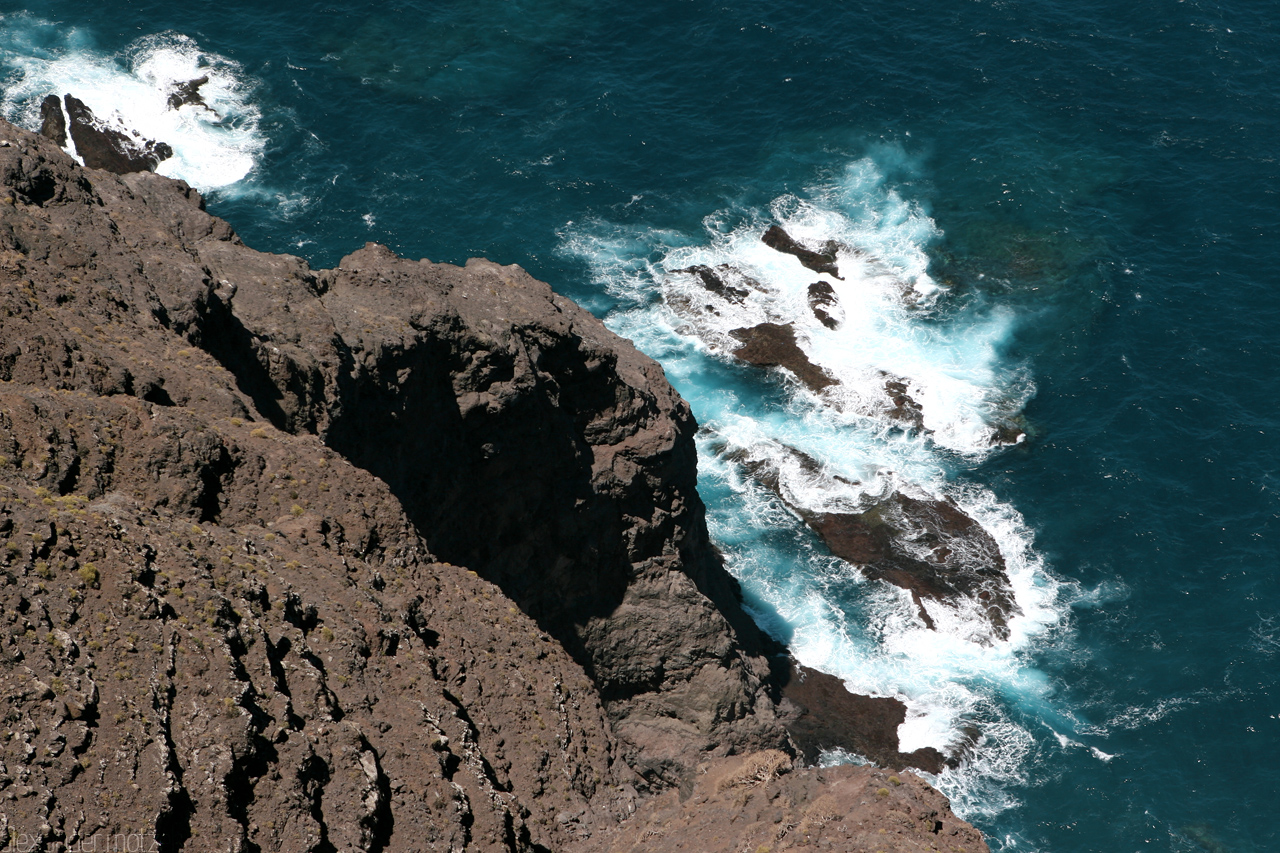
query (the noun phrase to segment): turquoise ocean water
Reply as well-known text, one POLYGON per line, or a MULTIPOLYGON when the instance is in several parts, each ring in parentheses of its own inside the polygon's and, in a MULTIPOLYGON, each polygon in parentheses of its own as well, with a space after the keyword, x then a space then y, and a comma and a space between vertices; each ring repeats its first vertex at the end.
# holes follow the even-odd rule
POLYGON ((457 2, 220 4, 0 1, 0 111, 31 127, 44 94, 69 92, 177 150, 160 171, 191 181, 251 245, 329 265, 371 239, 411 256, 459 262, 473 255, 521 265, 583 303, 661 362, 702 423, 700 483, 713 530, 758 617, 805 662, 842 676, 853 687, 907 701, 904 747, 953 745, 981 733, 966 761, 934 780, 1001 851, 1280 851, 1273 813, 1280 790, 1280 6, 1260 2, 973 0, 905 4, 472 0, 457 2), (774 460, 791 501, 814 508, 847 506, 892 488, 957 501, 1000 543, 1022 611, 1008 641, 992 641, 964 611, 937 610, 938 631, 924 629, 902 597, 831 558, 785 507, 731 458, 774 460), (761 320, 795 321, 811 357, 843 381, 840 391, 819 397, 726 358, 726 332, 761 320), (814 324, 803 297, 813 274, 758 242, 765 226, 779 221, 801 239, 842 241, 839 329, 814 324), (726 263, 761 283, 746 304, 699 307, 687 266, 726 263), (927 434, 903 434, 874 405, 886 373, 901 379, 923 407, 927 434), (207 108, 165 109, 167 88, 205 74, 207 108), (1014 447, 990 447, 993 428, 1025 421, 1030 438, 1014 447), (789 463, 789 446, 821 461, 823 477, 789 463))

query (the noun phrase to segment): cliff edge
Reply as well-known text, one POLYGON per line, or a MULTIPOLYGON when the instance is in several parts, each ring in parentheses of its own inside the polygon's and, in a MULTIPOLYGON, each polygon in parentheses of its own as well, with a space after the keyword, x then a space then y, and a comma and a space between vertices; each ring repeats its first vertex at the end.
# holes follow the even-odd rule
POLYGON ((1 832, 50 848, 123 835, 175 851, 193 843, 229 850, 543 850, 604 843, 664 789, 691 795, 700 776, 738 755, 795 749, 786 726, 804 711, 780 697, 779 652, 752 624, 708 541, 697 489, 692 416, 655 363, 520 268, 473 260, 464 267, 409 261, 371 243, 330 271, 247 248, 188 186, 144 171, 123 175, 83 168, 50 141, 0 122, 0 622, 0 674, 8 707, 0 760, 1 832))

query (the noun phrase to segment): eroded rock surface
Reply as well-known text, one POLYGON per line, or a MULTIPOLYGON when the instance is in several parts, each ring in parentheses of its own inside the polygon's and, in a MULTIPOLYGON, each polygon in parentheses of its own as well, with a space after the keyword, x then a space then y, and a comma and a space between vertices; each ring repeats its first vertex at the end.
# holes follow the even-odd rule
POLYGON ((840 679, 793 662, 790 667, 782 695, 792 704, 787 725, 805 759, 815 763, 823 750, 837 747, 858 753, 884 767, 895 768, 914 767, 936 775, 945 767, 945 756, 934 748, 923 748, 910 753, 899 751, 898 728, 906 719, 906 706, 900 701, 890 697, 872 697, 849 693, 840 679))
POLYGON ((66 116, 63 111, 61 99, 56 95, 49 95, 41 102, 41 117, 42 121, 40 133, 60 147, 65 147, 67 143, 67 123, 66 116))
POLYGON ((898 774, 862 767, 793 769, 785 757, 777 753, 759 753, 715 761, 706 766, 692 795, 684 800, 672 793, 650 802, 620 831, 599 836, 583 846, 584 853, 623 853, 627 851, 684 851, 695 849, 707 853, 788 850, 880 851, 884 853, 989 853, 981 834, 952 815, 944 798, 911 772, 898 774))

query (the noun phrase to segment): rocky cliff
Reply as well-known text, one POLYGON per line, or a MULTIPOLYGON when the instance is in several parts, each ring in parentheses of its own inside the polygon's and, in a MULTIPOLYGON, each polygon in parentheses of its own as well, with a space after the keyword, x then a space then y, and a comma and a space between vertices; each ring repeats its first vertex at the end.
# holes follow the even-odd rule
MULTIPOLYGON (((173 851, 195 843, 228 850, 560 850, 583 844, 626 849, 634 810, 670 821, 710 768, 732 768, 735 754, 782 755, 795 749, 788 723, 814 744, 842 727, 823 726, 821 710, 782 698, 788 665, 739 607, 736 587, 710 547, 696 488, 693 419, 656 364, 521 269, 475 260, 463 267, 410 261, 370 244, 330 271, 248 249, 188 186, 144 171, 123 175, 82 168, 50 141, 0 122, 0 673, 7 705, 0 759, 0 835, 51 849, 124 836, 173 851)), ((798 769, 790 776, 799 808, 827 784, 798 769)), ((850 817, 862 788, 823 801, 835 821, 850 817)), ((875 758, 904 765, 880 725, 875 758)), ((923 843, 943 840, 921 817, 923 843)), ((935 800, 944 825, 963 827, 935 800)), ((861 746, 845 720, 843 745, 861 746)), ((772 829, 777 844, 804 840, 772 829)))

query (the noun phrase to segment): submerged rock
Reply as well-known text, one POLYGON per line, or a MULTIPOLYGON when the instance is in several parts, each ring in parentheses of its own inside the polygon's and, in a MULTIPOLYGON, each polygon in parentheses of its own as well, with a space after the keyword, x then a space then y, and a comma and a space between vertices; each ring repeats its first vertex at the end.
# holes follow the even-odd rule
POLYGON ((826 371, 811 362, 806 354, 798 345, 792 324, 763 323, 756 326, 733 330, 730 334, 743 344, 732 352, 737 358, 759 367, 784 367, 794 374, 814 392, 838 383, 826 371))
MULTIPOLYGON (((705 265, 694 265, 674 272, 696 275, 702 283, 705 289, 729 301, 741 304, 751 292, 747 289, 735 286, 726 279, 750 280, 747 276, 727 265, 720 265, 714 269, 705 265)), ((760 285, 756 284, 757 290, 760 285)))
POLYGON ((818 252, 803 246, 778 225, 772 225, 761 238, 764 243, 777 251, 793 255, 799 259, 802 265, 811 270, 821 273, 827 273, 840 280, 837 263, 839 244, 834 241, 827 241, 818 252))
POLYGON ((177 84, 168 96, 167 102, 169 109, 177 109, 186 105, 195 105, 209 109, 200 92, 201 87, 209 82, 209 77, 205 75, 192 80, 177 84))
POLYGON ((834 289, 829 282, 819 281, 808 285, 808 304, 814 315, 823 325, 832 330, 838 328, 839 322, 829 309, 839 305, 834 289))
POLYGON ((1027 432, 1022 415, 1011 418, 1006 418, 996 423, 990 442, 990 446, 1013 446, 1023 443, 1027 438, 1027 432))
POLYGON ((915 399, 910 396, 906 382, 902 379, 886 378, 884 389, 892 405, 888 411, 889 418, 905 428, 918 431, 925 431, 923 417, 923 408, 915 399))
POLYGON ((168 144, 129 135, 121 130, 107 126, 96 118, 90 108, 83 102, 68 93, 64 98, 69 121, 69 132, 77 153, 89 168, 103 169, 119 174, 138 172, 153 172, 161 162, 173 156, 173 150, 168 144))

